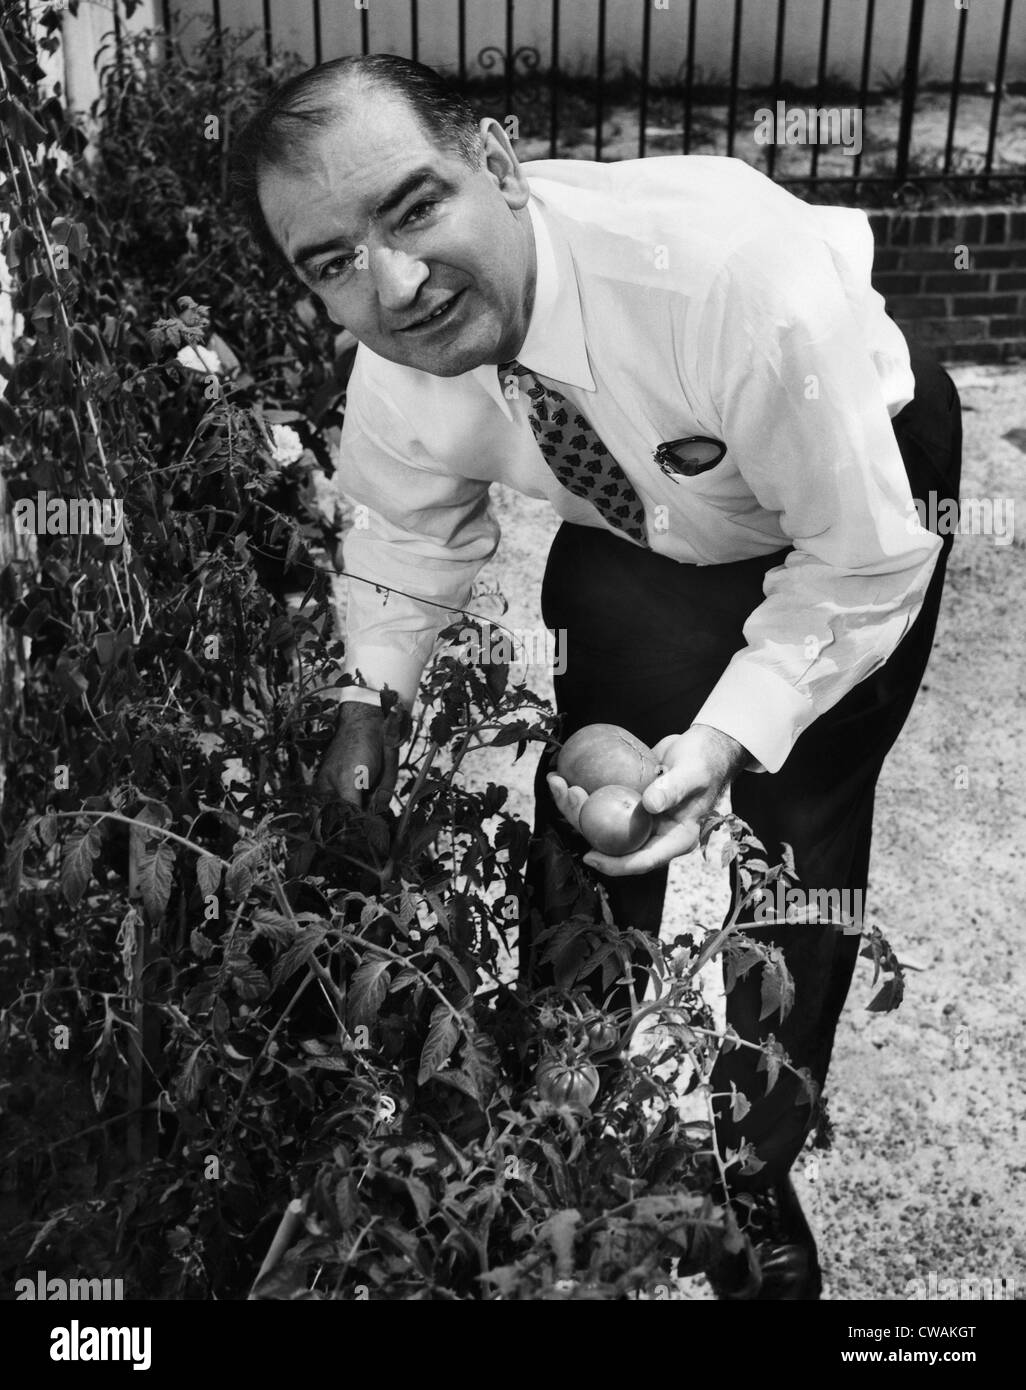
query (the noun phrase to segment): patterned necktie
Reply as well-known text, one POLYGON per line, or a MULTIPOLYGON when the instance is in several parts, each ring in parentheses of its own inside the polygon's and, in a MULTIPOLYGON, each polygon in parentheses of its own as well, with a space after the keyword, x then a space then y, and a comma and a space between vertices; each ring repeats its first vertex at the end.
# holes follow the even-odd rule
POLYGON ((500 385, 504 390, 510 373, 515 374, 527 395, 530 423, 540 450, 556 478, 568 491, 592 504, 607 523, 640 545, 648 547, 644 508, 631 483, 586 419, 554 388, 543 384, 526 368, 514 361, 498 366, 500 385))

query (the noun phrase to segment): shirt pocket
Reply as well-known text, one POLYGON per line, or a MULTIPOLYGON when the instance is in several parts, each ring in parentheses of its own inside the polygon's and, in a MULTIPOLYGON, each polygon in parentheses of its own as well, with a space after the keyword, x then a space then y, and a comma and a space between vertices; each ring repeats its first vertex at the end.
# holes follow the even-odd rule
POLYGON ((726 442, 711 435, 693 434, 660 441, 653 450, 653 460, 662 473, 672 479, 700 477, 715 470, 726 459, 727 447, 726 442))
POLYGON ((663 435, 650 451, 649 463, 657 472, 661 482, 669 495, 683 499, 688 495, 716 500, 717 505, 734 504, 737 492, 738 477, 724 440, 713 435, 696 432, 688 433, 682 431, 676 435, 663 435))

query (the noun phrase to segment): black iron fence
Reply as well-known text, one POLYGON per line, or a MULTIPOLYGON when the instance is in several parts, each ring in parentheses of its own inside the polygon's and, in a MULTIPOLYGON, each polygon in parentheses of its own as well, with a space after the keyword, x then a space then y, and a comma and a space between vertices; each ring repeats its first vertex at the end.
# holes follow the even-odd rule
POLYGON ((967 195, 1008 189, 1026 178, 1026 0, 846 0, 844 4, 803 0, 605 0, 547 0, 545 38, 539 39, 539 0, 533 0, 530 43, 520 41, 516 0, 473 1, 441 0, 293 0, 284 8, 263 0, 162 0, 164 27, 179 32, 198 17, 251 30, 268 58, 285 47, 312 64, 351 52, 394 51, 429 62, 450 74, 487 112, 513 118, 522 156, 614 159, 671 153, 718 153, 745 158, 781 182, 809 187, 847 185, 853 194, 905 185, 963 185, 967 195), (579 60, 582 17, 588 24, 588 65, 560 61, 568 26, 575 31, 579 60), (699 61, 699 42, 715 23, 721 62, 699 61), (814 42, 815 58, 797 75, 792 60, 797 47, 809 54, 814 42), (495 27, 492 42, 478 44, 484 12, 495 27), (931 61, 924 64, 924 27, 930 27, 931 61), (972 73, 965 71, 969 40, 974 54, 972 73), (617 47, 611 48, 610 29, 615 20, 617 47))

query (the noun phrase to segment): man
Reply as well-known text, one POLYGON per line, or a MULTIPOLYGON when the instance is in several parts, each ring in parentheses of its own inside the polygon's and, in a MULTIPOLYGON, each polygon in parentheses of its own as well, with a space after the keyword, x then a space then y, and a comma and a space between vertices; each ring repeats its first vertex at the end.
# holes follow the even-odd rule
MULTIPOLYGON (((364 513, 344 543, 350 582, 346 669, 358 677, 319 775, 321 788, 357 800, 357 768, 369 768, 378 804, 391 794, 396 772, 383 751, 379 692, 388 687, 410 705, 439 628, 467 603, 474 578, 500 541, 487 496, 492 480, 550 500, 561 520, 542 589, 545 625, 567 630, 567 669, 555 682, 567 733, 596 720, 622 724, 654 746, 667 770, 644 796, 658 831, 643 849, 619 859, 587 853, 609 891, 616 921, 658 933, 668 861, 695 848, 700 822, 725 792, 774 857, 789 842, 802 883, 811 889, 866 888, 875 779, 909 709, 930 651, 948 545, 918 526, 912 493, 957 497, 960 442, 958 397, 940 368, 916 364, 870 283, 873 239, 863 213, 806 205, 735 159, 679 157, 609 165, 552 160, 521 167, 502 125, 476 118, 431 70, 382 56, 325 64, 278 89, 242 140, 243 184, 257 233, 361 342, 348 393, 340 460, 341 487, 364 513)), ((717 1092, 736 1084, 753 1103, 743 1122, 718 1114, 720 1144, 753 1143, 764 1166, 747 1179, 762 1278, 747 1284, 721 1268, 715 1283, 720 1297, 818 1298, 821 1285, 815 1246, 786 1175, 812 1124, 812 1111, 783 1079, 767 1097, 750 1048, 724 1055, 713 1078, 717 1092)), ((760 970, 751 970, 728 995, 728 1020, 746 1040, 774 1035, 822 1083, 859 940, 830 924, 752 928, 780 948, 795 979, 797 1006, 786 1020, 760 1020, 760 970)), ((537 780, 537 833, 576 822, 582 798, 542 763, 537 780)))

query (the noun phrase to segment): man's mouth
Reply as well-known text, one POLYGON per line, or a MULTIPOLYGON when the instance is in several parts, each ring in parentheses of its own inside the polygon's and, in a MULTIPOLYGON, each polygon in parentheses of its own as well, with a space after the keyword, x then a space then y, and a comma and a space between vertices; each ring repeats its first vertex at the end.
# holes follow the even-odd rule
POLYGON ((445 322, 462 300, 465 290, 461 290, 449 297, 429 313, 399 330, 405 333, 411 333, 436 328, 445 322))

